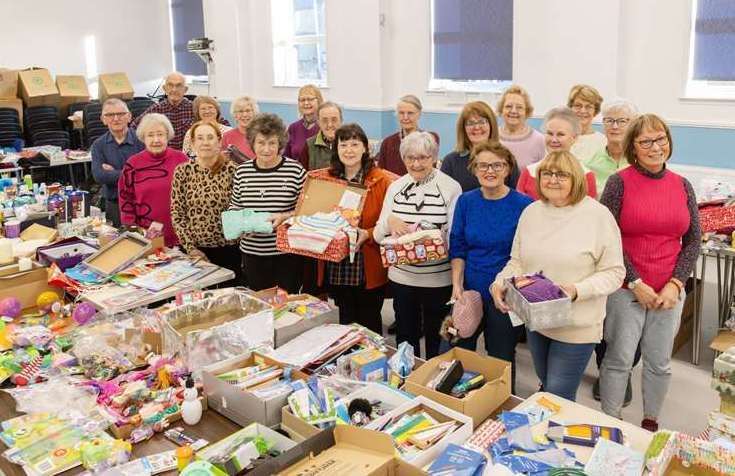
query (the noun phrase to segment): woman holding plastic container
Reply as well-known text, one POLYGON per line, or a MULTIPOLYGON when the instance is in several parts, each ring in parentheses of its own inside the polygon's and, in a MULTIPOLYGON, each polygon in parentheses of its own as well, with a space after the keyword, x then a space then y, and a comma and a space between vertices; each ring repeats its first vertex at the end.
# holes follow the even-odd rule
POLYGON ((645 114, 633 120, 628 127, 623 144, 623 153, 631 166, 610 176, 600 200, 612 213, 621 228, 626 271, 624 287, 612 294, 607 301, 607 316, 605 324, 605 341, 607 346, 601 369, 600 390, 603 411, 619 419, 629 377, 639 341, 643 363, 642 381, 643 401, 643 418, 641 426, 650 431, 658 431, 657 419, 667 392, 671 377, 670 363, 673 344, 680 322, 684 299, 684 285, 696 263, 700 248, 701 233, 696 198, 691 184, 684 178, 667 169, 666 164, 672 153, 672 138, 668 126, 657 115, 645 114))
POLYGON ((484 332, 485 347, 488 355, 511 362, 514 370, 517 334, 507 314, 498 310, 492 302, 489 289, 497 274, 506 264, 510 258, 511 247, 520 215, 533 200, 506 185, 506 179, 515 166, 515 158, 509 150, 497 141, 488 141, 475 145, 470 156, 469 168, 480 184, 479 188, 462 194, 457 201, 450 236, 450 254, 452 273, 452 297, 454 301, 460 300, 465 289, 479 292, 483 298, 483 325, 472 338, 460 340, 457 345, 474 351, 480 333, 484 332))
MULTIPOLYGON (((432 226, 446 232, 450 230, 456 202, 461 192, 461 186, 453 179, 435 168, 439 146, 431 133, 417 130, 406 136, 400 144, 400 154, 408 173, 393 182, 387 190, 378 222, 373 231, 374 241, 381 243, 389 236, 398 237, 408 234, 418 227, 432 226)), ((393 296, 397 327, 397 344, 407 340, 413 347, 416 355, 420 355, 419 341, 423 324, 426 347, 425 355, 429 358, 437 355, 440 341, 439 332, 442 320, 448 313, 447 303, 451 297, 451 268, 448 258, 412 265, 397 265, 389 267, 388 276, 393 296)))
POLYGON ((358 225, 357 251, 352 262, 348 257, 338 263, 319 261, 318 274, 318 282, 320 286, 325 282, 339 309, 340 323, 347 324, 354 322, 362 325, 377 333, 382 335, 382 326, 381 313, 388 276, 387 270, 382 264, 379 247, 372 235, 378 219, 388 187, 397 176, 376 166, 370 155, 368 139, 362 128, 356 124, 346 124, 337 129, 334 137, 335 143, 329 168, 316 170, 309 172, 309 177, 320 178, 332 177, 364 186, 367 190, 358 225))
POLYGON ((521 215, 514 238, 509 262, 497 276, 490 290, 495 306, 502 312, 510 311, 505 299, 508 278, 541 272, 565 291, 572 301, 570 314, 566 325, 537 331, 528 331, 528 341, 537 375, 544 390, 574 401, 585 368, 595 346, 601 339, 607 296, 619 288, 625 275, 620 232, 614 218, 607 208, 588 196, 584 173, 578 161, 571 153, 562 151, 549 154, 540 164, 538 170, 537 191, 540 199, 527 207, 521 215))

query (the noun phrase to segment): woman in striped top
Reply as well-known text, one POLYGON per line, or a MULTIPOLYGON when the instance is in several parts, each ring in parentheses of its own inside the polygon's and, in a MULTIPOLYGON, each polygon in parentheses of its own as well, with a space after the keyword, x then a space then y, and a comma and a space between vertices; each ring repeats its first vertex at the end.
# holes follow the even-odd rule
MULTIPOLYGON (((374 240, 380 243, 388 236, 400 236, 410 232, 410 226, 424 221, 448 232, 457 199, 462 192, 460 184, 436 168, 438 146, 432 134, 418 130, 406 136, 400 144, 400 154, 408 173, 391 184, 386 193, 379 219, 373 233, 374 240)), ((448 259, 423 264, 394 266, 389 269, 388 276, 393 294, 397 328, 397 343, 408 341, 414 348, 415 354, 420 355, 419 341, 423 322, 427 358, 437 355, 440 340, 439 333, 441 322, 448 312, 447 302, 451 296, 451 268, 448 259)))
POLYGON ((276 247, 276 237, 275 228, 292 215, 305 180, 305 169, 296 161, 278 154, 285 144, 287 139, 286 129, 281 119, 273 114, 258 114, 247 127, 248 142, 252 145, 256 156, 255 160, 247 161, 239 166, 234 177, 230 209, 247 209, 259 212, 269 212, 274 231, 270 233, 252 233, 241 236, 240 249, 243 255, 242 262, 245 285, 255 290, 278 286, 292 293, 298 292, 301 284, 301 258, 295 255, 281 253, 276 247))

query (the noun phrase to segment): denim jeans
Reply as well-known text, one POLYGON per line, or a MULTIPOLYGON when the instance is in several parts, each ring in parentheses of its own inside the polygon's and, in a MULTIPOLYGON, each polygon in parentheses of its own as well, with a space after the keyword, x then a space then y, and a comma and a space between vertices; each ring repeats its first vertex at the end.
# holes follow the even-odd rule
POLYGON ((582 376, 596 343, 586 343, 582 344, 566 343, 551 339, 537 332, 527 331, 528 343, 530 348, 536 372, 544 391, 554 394, 572 401, 576 401, 576 395, 582 376))

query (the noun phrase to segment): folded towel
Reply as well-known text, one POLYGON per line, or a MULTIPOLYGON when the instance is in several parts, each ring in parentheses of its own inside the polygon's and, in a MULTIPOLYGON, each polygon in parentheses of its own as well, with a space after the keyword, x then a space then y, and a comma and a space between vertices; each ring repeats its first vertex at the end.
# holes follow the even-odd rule
POLYGON ((268 234, 273 233, 273 228, 270 219, 270 213, 266 212, 259 212, 248 209, 243 209, 239 210, 228 210, 221 213, 222 220, 223 232, 225 239, 232 240, 239 238, 242 234, 251 233, 263 233, 268 234))

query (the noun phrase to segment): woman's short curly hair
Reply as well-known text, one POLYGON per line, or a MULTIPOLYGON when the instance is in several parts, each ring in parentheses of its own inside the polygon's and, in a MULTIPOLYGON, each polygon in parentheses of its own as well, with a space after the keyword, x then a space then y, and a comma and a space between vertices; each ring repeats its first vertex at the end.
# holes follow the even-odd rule
POLYGON ((277 136, 279 143, 279 150, 284 148, 288 140, 288 135, 286 127, 281 118, 275 114, 269 113, 258 113, 248 125, 246 129, 246 134, 249 144, 254 144, 256 136, 260 134, 266 137, 277 136))

